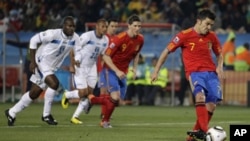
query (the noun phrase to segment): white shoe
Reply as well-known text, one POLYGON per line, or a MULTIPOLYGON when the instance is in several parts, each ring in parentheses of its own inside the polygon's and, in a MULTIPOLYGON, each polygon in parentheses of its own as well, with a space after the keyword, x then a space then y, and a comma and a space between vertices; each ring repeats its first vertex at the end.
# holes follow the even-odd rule
POLYGON ((102 128, 113 128, 111 124, 109 123, 111 122, 103 121, 105 122, 101 122, 100 125, 102 128))

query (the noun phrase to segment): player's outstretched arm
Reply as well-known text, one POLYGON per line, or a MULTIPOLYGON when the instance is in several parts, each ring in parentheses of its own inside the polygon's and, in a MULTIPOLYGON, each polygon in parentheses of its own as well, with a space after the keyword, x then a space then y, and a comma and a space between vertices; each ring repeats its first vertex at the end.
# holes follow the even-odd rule
POLYGON ((154 82, 156 79, 157 81, 158 73, 161 67, 167 58, 169 52, 168 48, 165 48, 161 54, 159 58, 152 74, 151 75, 151 82, 154 82))
POLYGON ((217 57, 217 62, 218 64, 216 70, 217 73, 219 78, 222 79, 224 79, 223 68, 223 58, 222 54, 219 54, 217 57))
POLYGON ((71 73, 75 73, 75 67, 76 63, 75 59, 74 50, 71 50, 70 53, 69 58, 70 56, 70 61, 69 70, 71 73))

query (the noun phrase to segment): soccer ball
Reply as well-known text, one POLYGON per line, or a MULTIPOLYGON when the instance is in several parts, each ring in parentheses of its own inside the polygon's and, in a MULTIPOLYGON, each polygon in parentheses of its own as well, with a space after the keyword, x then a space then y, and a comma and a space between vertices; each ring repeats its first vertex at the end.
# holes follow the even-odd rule
POLYGON ((220 126, 213 126, 215 127, 211 127, 207 132, 208 136, 209 136, 211 141, 225 141, 227 136, 225 130, 220 126))

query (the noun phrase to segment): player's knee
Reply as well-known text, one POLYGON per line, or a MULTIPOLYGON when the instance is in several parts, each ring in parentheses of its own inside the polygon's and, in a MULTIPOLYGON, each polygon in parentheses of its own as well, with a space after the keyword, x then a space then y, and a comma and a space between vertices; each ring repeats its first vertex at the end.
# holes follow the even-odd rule
POLYGON ((120 97, 118 92, 111 92, 110 96, 112 97, 110 98, 116 101, 119 101, 120 97))
POLYGON ((195 87, 193 93, 195 97, 195 101, 199 103, 201 102, 205 102, 205 91, 203 87, 199 85, 198 85, 196 86, 195 87))
POLYGON ((48 86, 49 87, 54 90, 57 90, 59 86, 59 81, 56 77, 56 76, 52 74, 53 75, 49 75, 45 78, 45 82, 48 86))
POLYGON ((34 85, 33 86, 29 92, 29 95, 32 100, 34 100, 38 98, 43 91, 44 90, 39 87, 34 85))
POLYGON ((87 97, 88 95, 88 89, 79 89, 78 92, 80 98, 87 97))
POLYGON ((118 100, 116 99, 112 99, 114 98, 110 97, 111 104, 112 102, 116 107, 119 106, 119 98, 118 100))
POLYGON ((206 103, 207 110, 212 113, 214 112, 216 108, 216 104, 212 102, 208 102, 210 103, 206 103))

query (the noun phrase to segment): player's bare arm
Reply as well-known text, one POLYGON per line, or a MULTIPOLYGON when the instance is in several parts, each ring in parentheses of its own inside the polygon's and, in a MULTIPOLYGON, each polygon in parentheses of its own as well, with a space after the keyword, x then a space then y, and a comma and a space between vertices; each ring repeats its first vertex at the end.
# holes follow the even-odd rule
POLYGON ((156 79, 157 81, 158 73, 161 67, 167 58, 169 52, 168 48, 165 48, 161 54, 158 61, 157 62, 157 63, 153 72, 151 75, 151 82, 154 82, 156 79))
POLYGON ((217 66, 216 71, 218 75, 219 79, 223 79, 224 78, 223 67, 223 58, 222 54, 221 54, 217 56, 217 61, 218 65, 217 66))
POLYGON ((29 60, 31 60, 29 68, 31 72, 35 73, 35 69, 37 66, 35 59, 35 57, 36 49, 30 49, 30 55, 31 59, 29 60))
POLYGON ((121 79, 126 77, 125 73, 119 70, 114 64, 110 56, 105 54, 102 56, 102 58, 107 65, 114 71, 115 71, 116 75, 121 79))
POLYGON ((70 55, 70 61, 69 70, 71 73, 75 73, 75 66, 74 68, 75 64, 74 56, 74 52, 75 51, 71 50, 70 55))

